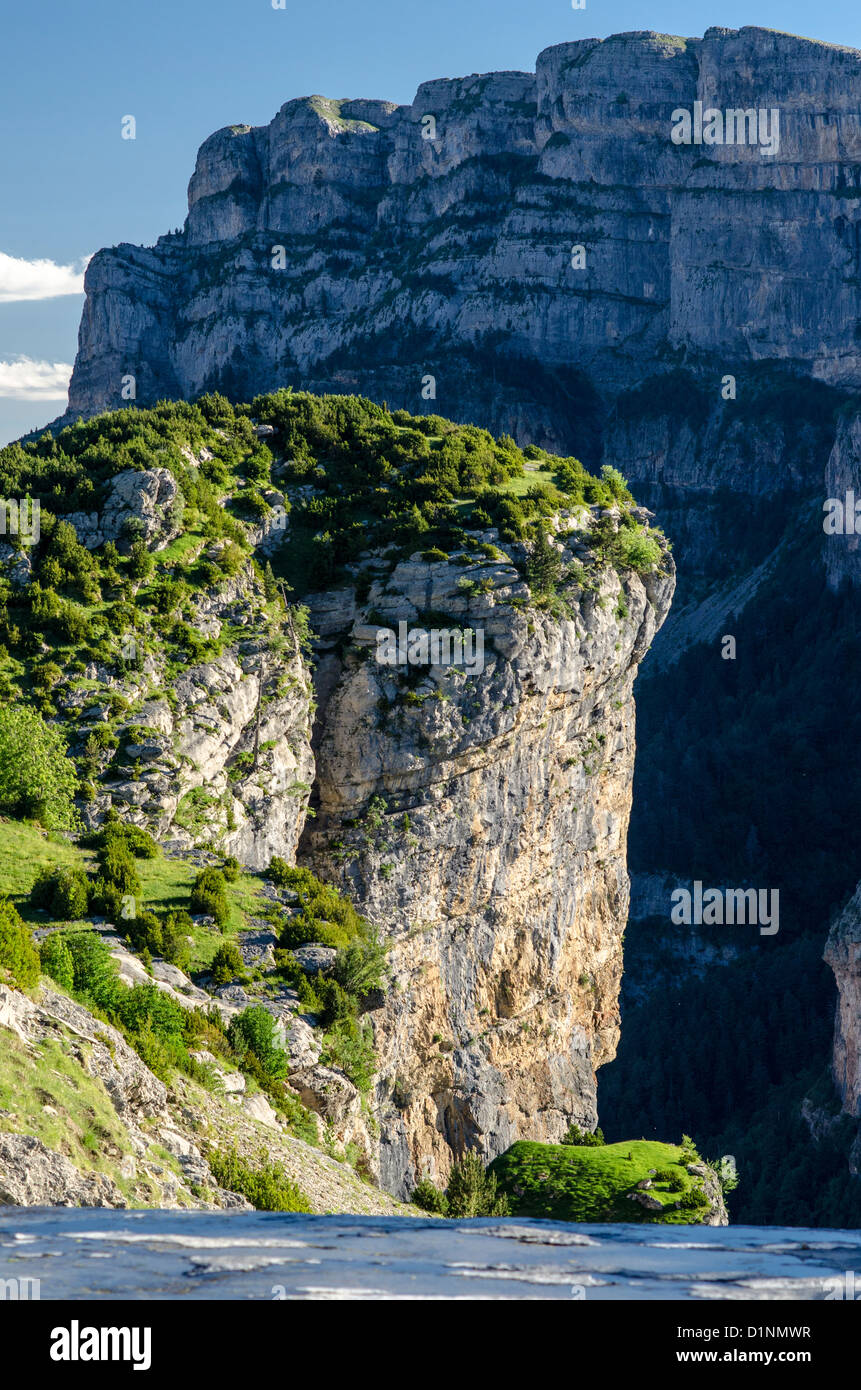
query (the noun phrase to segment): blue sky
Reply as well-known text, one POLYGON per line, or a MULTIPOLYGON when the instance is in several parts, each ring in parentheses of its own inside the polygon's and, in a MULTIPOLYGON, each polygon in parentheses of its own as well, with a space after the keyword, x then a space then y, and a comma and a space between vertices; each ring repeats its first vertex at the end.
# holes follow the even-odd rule
POLYGON ((82 260, 100 247, 126 241, 146 244, 184 220, 186 188, 198 146, 211 131, 233 122, 266 123, 285 100, 318 92, 332 97, 377 96, 408 103, 424 79, 503 69, 532 69, 537 52, 554 43, 639 29, 699 36, 709 25, 760 25, 861 48, 861 9, 855 0, 707 0, 586 0, 586 9, 574 10, 569 0, 285 0, 285 9, 273 9, 272 0, 150 0, 132 5, 107 0, 3 0, 4 68, 0 103, 0 444, 52 419, 64 409, 67 366, 73 360, 83 297, 79 289, 82 260), (121 139, 121 121, 128 114, 136 118, 136 140, 121 139))

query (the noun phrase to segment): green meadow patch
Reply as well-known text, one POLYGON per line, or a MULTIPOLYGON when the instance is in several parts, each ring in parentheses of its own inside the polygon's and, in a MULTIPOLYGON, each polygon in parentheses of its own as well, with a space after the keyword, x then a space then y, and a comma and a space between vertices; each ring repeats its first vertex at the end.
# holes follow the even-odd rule
POLYGON ((622 1221, 673 1224, 694 1224, 702 1221, 709 1208, 705 1197, 696 1205, 675 1206, 680 1201, 689 1203, 702 1187, 702 1179, 688 1173, 686 1166, 692 1155, 677 1145, 641 1140, 591 1147, 518 1141, 489 1165, 489 1171, 496 1176, 500 1190, 509 1197, 512 1215, 578 1222, 622 1221), (663 1211, 649 1211, 628 1195, 638 1191, 638 1183, 649 1180, 648 1195, 661 1203, 663 1211))

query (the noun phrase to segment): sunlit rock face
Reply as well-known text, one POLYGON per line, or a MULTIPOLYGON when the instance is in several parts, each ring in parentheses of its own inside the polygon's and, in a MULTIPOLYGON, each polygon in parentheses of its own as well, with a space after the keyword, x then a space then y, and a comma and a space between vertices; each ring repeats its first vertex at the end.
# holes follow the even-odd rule
MULTIPOLYGON (((413 690, 376 661, 371 617, 345 609, 345 633, 328 628, 333 651, 318 668, 323 690, 317 744, 316 814, 300 842, 300 860, 350 893, 390 945, 391 984, 373 1017, 379 1063, 374 1105, 380 1128, 379 1172, 383 1187, 404 1194, 426 1173, 445 1180, 454 1157, 469 1147, 492 1159, 520 1137, 559 1142, 572 1121, 591 1129, 597 1121, 595 1069, 613 1057, 619 1034, 618 998, 629 893, 626 844, 635 748, 633 684, 639 663, 668 610, 674 583, 673 565, 644 578, 604 570, 599 589, 581 591, 565 618, 534 608, 515 569, 495 561, 487 564, 483 592, 467 596, 460 585, 476 566, 424 563, 418 556, 397 566, 386 587, 375 585, 366 603, 395 625, 428 609, 448 609, 460 625, 484 633, 484 668, 478 673, 433 666, 413 690)), ((310 615, 329 613, 328 595, 320 595, 310 615)))

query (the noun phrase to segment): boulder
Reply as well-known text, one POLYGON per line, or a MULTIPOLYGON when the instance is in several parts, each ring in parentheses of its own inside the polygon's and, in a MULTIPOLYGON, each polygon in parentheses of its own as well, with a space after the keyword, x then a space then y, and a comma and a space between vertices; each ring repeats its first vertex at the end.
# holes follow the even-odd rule
POLYGON ((312 976, 330 968, 336 958, 337 952, 334 948, 328 947, 321 943, 311 943, 293 950, 293 955, 305 973, 312 976))
POLYGON ((337 1126, 343 1126, 347 1120, 355 1117, 361 1109, 361 1097, 358 1090, 344 1073, 321 1065, 309 1066, 290 1073, 289 1083, 306 1106, 337 1126))
POLYGON ((100 512, 87 513, 81 512, 72 513, 66 518, 74 527, 79 540, 86 548, 92 550, 109 541, 114 542, 122 553, 128 553, 134 540, 140 537, 151 551, 161 549, 180 532, 182 501, 177 484, 171 472, 166 467, 142 471, 129 469, 116 474, 110 481, 108 494, 100 512))
POLYGON ((36 1136, 0 1133, 0 1204, 22 1206, 104 1207, 123 1208, 127 1205, 124 1196, 115 1183, 104 1174, 83 1174, 64 1155, 50 1150, 36 1136))
POLYGON ((278 1127, 279 1122, 277 1114, 264 1094, 259 1092, 252 1095, 246 1095, 242 1103, 244 1112, 260 1123, 270 1127, 278 1127))

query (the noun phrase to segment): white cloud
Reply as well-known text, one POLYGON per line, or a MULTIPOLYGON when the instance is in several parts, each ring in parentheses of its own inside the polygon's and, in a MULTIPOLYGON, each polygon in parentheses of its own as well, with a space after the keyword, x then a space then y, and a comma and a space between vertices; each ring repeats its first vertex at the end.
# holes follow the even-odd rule
POLYGON ((0 361, 0 397, 28 400, 66 400, 72 365, 67 363, 52 363, 45 361, 37 361, 23 355, 13 362, 0 361))
POLYGON ((83 275, 90 256, 70 265, 60 265, 48 259, 29 260, 13 257, 0 252, 0 303, 48 299, 56 297, 83 293, 83 275))

